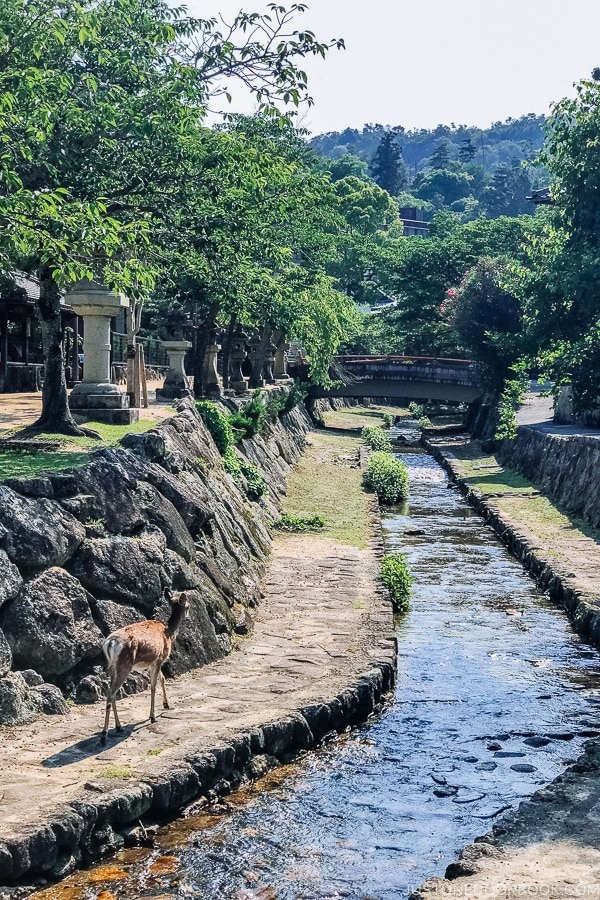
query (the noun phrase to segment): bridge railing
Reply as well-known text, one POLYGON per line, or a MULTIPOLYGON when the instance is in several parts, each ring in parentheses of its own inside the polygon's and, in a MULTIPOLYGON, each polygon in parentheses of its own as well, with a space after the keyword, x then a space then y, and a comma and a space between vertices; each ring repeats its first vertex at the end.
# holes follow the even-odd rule
POLYGON ((345 370, 355 376, 368 379, 411 380, 421 379, 427 381, 451 382, 458 384, 472 385, 478 381, 472 360, 432 357, 386 356, 362 355, 340 355, 335 359, 345 370))

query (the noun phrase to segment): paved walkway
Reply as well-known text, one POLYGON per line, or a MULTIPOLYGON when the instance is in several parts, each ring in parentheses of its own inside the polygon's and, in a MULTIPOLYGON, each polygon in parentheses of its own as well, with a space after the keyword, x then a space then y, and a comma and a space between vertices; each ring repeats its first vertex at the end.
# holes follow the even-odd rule
POLYGON ((553 397, 546 395, 545 390, 550 386, 532 383, 532 389, 523 395, 521 407, 516 412, 517 425, 524 425, 546 433, 560 435, 582 435, 600 438, 600 429, 591 428, 575 425, 559 425, 553 421, 553 397))
POLYGON ((377 591, 378 562, 374 549, 360 550, 325 538, 303 535, 277 538, 264 588, 266 597, 257 611, 254 634, 240 640, 237 648, 227 657, 167 683, 172 710, 161 712, 155 725, 148 724, 149 693, 143 693, 118 702, 125 733, 110 732, 106 749, 98 745, 104 705, 75 706, 69 716, 45 717, 26 727, 0 727, 0 838, 40 822, 61 803, 92 796, 84 784, 97 781, 108 790, 138 781, 174 765, 191 751, 214 748, 234 732, 272 721, 305 704, 333 698, 370 667, 374 661, 393 658, 393 626, 390 603, 377 591))

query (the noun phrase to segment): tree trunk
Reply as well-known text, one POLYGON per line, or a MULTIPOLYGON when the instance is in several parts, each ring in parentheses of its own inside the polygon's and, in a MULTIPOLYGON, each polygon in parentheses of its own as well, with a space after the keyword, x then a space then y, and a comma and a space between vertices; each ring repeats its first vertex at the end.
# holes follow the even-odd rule
POLYGON ((222 364, 223 368, 222 377, 224 390, 229 388, 230 384, 230 357, 234 331, 237 321, 237 315, 233 314, 230 319, 229 325, 226 334, 222 349, 222 364))
POLYGON ((50 432, 79 436, 99 436, 95 431, 79 427, 74 421, 68 403, 63 346, 64 330, 60 302, 60 292, 48 266, 40 274, 40 294, 37 309, 41 325, 45 355, 44 380, 42 392, 42 413, 32 427, 50 432))

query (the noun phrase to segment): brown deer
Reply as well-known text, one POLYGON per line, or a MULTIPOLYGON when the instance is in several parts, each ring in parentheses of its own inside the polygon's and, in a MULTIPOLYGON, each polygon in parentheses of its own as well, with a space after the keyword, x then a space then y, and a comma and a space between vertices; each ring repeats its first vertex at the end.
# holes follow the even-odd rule
POLYGON ((116 730, 123 731, 116 708, 116 695, 132 670, 149 670, 151 691, 150 720, 153 724, 156 720, 154 713, 156 684, 160 676, 163 698, 163 708, 169 709, 165 686, 165 680, 161 667, 170 655, 173 641, 181 626, 189 608, 189 601, 186 592, 172 593, 165 591, 165 595, 172 602, 172 610, 167 624, 156 620, 146 620, 122 627, 109 634, 103 643, 102 649, 106 659, 106 669, 109 681, 104 726, 101 736, 101 744, 106 744, 111 706, 113 710, 116 730))

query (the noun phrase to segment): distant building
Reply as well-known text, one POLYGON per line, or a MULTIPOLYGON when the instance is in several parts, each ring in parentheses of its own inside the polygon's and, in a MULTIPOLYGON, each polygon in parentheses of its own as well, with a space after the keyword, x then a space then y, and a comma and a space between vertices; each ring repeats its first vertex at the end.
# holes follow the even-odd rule
POLYGON ((400 207, 399 212, 400 218, 403 224, 403 232, 404 236, 413 236, 428 237, 430 225, 423 218, 422 210, 414 207, 400 207))

